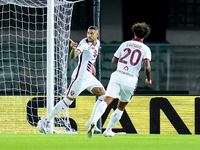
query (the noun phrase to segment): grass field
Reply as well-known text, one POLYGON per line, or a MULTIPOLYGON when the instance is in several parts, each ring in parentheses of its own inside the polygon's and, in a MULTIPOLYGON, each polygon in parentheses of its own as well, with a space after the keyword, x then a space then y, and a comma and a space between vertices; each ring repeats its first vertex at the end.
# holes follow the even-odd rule
POLYGON ((0 150, 58 150, 114 150, 127 150, 131 149, 136 150, 196 150, 200 148, 200 135, 153 135, 145 134, 147 135, 135 134, 118 134, 111 138, 106 138, 101 134, 95 135, 90 139, 86 138, 86 134, 67 134, 63 135, 55 134, 50 135, 38 134, 0 134, 0 150))

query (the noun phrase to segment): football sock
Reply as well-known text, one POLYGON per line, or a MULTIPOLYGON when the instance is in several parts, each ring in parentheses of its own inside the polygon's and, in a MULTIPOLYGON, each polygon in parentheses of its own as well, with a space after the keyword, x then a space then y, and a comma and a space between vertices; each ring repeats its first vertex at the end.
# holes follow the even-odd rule
POLYGON ((94 112, 93 121, 94 123, 98 123, 96 122, 98 121, 105 111, 107 107, 107 103, 104 101, 102 101, 98 106, 95 113, 94 112))
POLYGON ((73 100, 69 100, 69 99, 65 97, 63 100, 63 101, 68 108, 73 102, 73 100))
POLYGON ((120 119, 123 113, 124 112, 118 109, 116 109, 111 116, 111 118, 108 125, 106 129, 108 131, 110 131, 114 126, 120 119))
POLYGON ((93 111, 89 120, 88 119, 89 124, 90 122, 91 124, 94 117, 94 115, 98 106, 104 99, 104 95, 100 96, 99 96, 94 106, 93 111))
POLYGON ((59 101, 50 113, 47 117, 48 118, 46 119, 50 121, 53 117, 59 113, 65 108, 66 108, 66 107, 71 105, 73 101, 66 98, 62 99, 64 100, 59 101))

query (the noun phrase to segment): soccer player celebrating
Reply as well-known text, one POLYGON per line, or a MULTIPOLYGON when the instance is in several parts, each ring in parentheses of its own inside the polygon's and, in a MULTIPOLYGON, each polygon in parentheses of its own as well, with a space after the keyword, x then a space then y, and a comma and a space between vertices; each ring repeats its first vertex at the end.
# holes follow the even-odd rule
MULTIPOLYGON (((72 80, 67 90, 66 95, 63 100, 62 100, 56 104, 56 105, 47 117, 44 116, 41 118, 42 126, 44 133, 46 134, 49 132, 50 128, 50 121, 53 117, 59 113, 65 108, 71 105, 75 99, 82 91, 86 89, 96 96, 99 96, 98 99, 95 104, 93 110, 91 117, 86 124, 88 128, 92 122, 93 118, 93 115, 97 107, 104 99, 105 90, 103 86, 97 79, 97 78, 92 75, 93 72, 95 76, 96 71, 94 67, 94 64, 98 55, 98 51, 100 46, 100 43, 98 39, 97 39, 99 35, 98 28, 95 26, 90 26, 87 31, 87 38, 85 38, 80 41, 79 45, 75 42, 70 39, 71 43, 71 47, 72 49, 70 53, 70 58, 73 59, 79 56, 79 60, 78 65, 75 69, 72 74, 72 80)), ((95 129, 99 131, 97 127, 95 129)))
POLYGON ((132 31, 134 35, 134 39, 122 43, 115 53, 112 59, 112 63, 117 65, 117 70, 111 74, 110 80, 106 91, 105 98, 103 102, 99 104, 94 115, 93 121, 89 127, 87 131, 87 137, 92 137, 96 123, 105 111, 108 105, 112 102, 114 98, 119 98, 117 109, 112 113, 110 121, 106 129, 103 134, 106 137, 112 137, 116 134, 111 130, 115 124, 119 121, 127 104, 130 102, 136 88, 138 80, 139 73, 142 66, 144 63, 144 69, 146 76, 145 83, 149 85, 152 84, 151 77, 151 69, 150 65, 151 57, 151 52, 148 46, 143 43, 143 40, 149 35, 151 30, 149 26, 145 23, 137 23, 132 26, 132 31))

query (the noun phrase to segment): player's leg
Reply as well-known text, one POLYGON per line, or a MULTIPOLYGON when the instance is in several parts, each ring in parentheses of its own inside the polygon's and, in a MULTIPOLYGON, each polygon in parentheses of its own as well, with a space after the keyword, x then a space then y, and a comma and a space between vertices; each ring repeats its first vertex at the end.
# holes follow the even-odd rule
POLYGON ((107 127, 103 134, 106 137, 111 137, 115 135, 112 131, 111 129, 113 128, 116 123, 120 120, 124 110, 126 106, 130 101, 131 103, 131 100, 134 90, 132 87, 128 87, 128 86, 121 85, 120 96, 121 96, 119 102, 118 100, 118 105, 116 110, 115 110, 111 116, 111 118, 107 127))
POLYGON ((97 122, 103 114, 105 111, 108 105, 112 102, 114 98, 109 96, 105 96, 104 102, 103 100, 98 106, 94 115, 94 117, 93 122, 96 123, 97 123, 97 122))
POLYGON ((86 127, 90 127, 88 126, 92 123, 94 116, 94 115, 98 106, 104 99, 104 95, 100 95, 102 96, 99 96, 95 103, 94 107, 93 108, 92 114, 91 114, 90 118, 85 125, 86 127))
POLYGON ((105 90, 102 84, 93 76, 90 78, 90 82, 88 82, 88 85, 87 90, 93 94, 97 96, 98 96, 98 97, 93 108, 93 110, 90 118, 86 124, 85 124, 88 128, 91 123, 92 123, 94 115, 94 114, 96 111, 96 109, 98 106, 104 99, 105 90))
MULTIPOLYGON (((90 85, 87 89, 89 91, 94 94, 94 95, 99 96, 94 106, 92 114, 89 120, 86 124, 86 126, 92 123, 94 119, 94 115, 96 111, 97 111, 97 118, 101 118, 100 117, 98 117, 102 115, 102 111, 104 112, 106 108, 113 99, 112 97, 110 98, 106 98, 107 104, 107 105, 102 101, 104 101, 104 98, 105 90, 102 84, 93 76, 90 78, 90 83, 87 84, 90 85), (100 104, 100 107, 98 111, 97 110, 97 108, 100 104), (102 102, 104 103, 102 105, 101 102, 102 102)), ((95 124, 98 120, 96 122, 96 118, 95 120, 95 124)), ((111 88, 112 90, 112 87, 111 88)))
POLYGON ((66 96, 63 100, 59 101, 55 106, 48 116, 46 117, 48 121, 49 119, 49 122, 52 118, 58 114, 67 107, 68 107, 72 104, 75 99, 76 98, 71 98, 68 96, 66 96))
POLYGON ((92 122, 88 128, 87 132, 86 134, 88 138, 92 138, 95 128, 97 122, 103 114, 105 111, 108 105, 107 103, 111 104, 110 103, 112 102, 113 98, 111 97, 106 96, 104 100, 104 101, 101 102, 97 107, 93 117, 93 121, 92 122))
POLYGON ((78 82, 80 81, 73 80, 75 81, 72 81, 68 89, 66 97, 64 97, 64 99, 58 102, 51 112, 45 117, 44 115, 41 119, 42 127, 45 134, 47 134, 49 132, 50 128, 50 120, 55 116, 60 113, 63 109, 70 106, 78 95, 79 95, 82 90, 83 90, 80 85, 82 84, 78 82))
POLYGON ((42 118, 41 116, 42 128, 44 133, 47 134, 49 132, 50 128, 50 120, 55 116, 60 113, 63 109, 67 107, 73 103, 73 101, 70 97, 70 99, 66 97, 62 100, 60 101, 59 101, 47 117, 43 116, 42 118))
POLYGON ((120 90, 120 88, 119 84, 114 82, 110 81, 107 88, 105 96, 104 101, 100 103, 95 113, 93 121, 95 124, 103 114, 105 111, 108 105, 112 102, 114 98, 118 98, 120 90))
POLYGON ((98 96, 98 99, 97 99, 93 108, 93 110, 90 118, 86 124, 87 128, 88 126, 88 125, 92 123, 94 115, 94 114, 96 111, 96 109, 98 106, 104 99, 105 90, 103 86, 101 85, 102 84, 98 85, 102 87, 92 87, 91 91, 88 87, 88 91, 89 91, 95 95, 98 96))
POLYGON ((101 85, 98 85, 102 87, 93 87, 91 90, 92 93, 97 96, 100 96, 105 94, 105 90, 103 86, 101 85))
POLYGON ((105 111, 108 105, 112 102, 114 98, 112 97, 117 97, 119 94, 119 88, 120 90, 119 86, 116 86, 119 84, 117 84, 113 82, 113 83, 110 81, 107 88, 106 95, 107 95, 107 93, 112 96, 106 96, 105 95, 104 101, 101 102, 97 107, 93 117, 92 123, 89 127, 87 131, 87 137, 91 138, 93 135, 94 129, 91 127, 95 127, 93 126, 96 125, 97 121, 98 121, 105 111))
MULTIPOLYGON (((98 106, 104 99, 104 95, 100 96, 99 96, 95 103, 95 105, 94 105, 92 113, 89 120, 86 122, 85 126, 88 127, 90 126, 94 117, 94 115, 98 106)), ((99 129, 96 125, 95 128, 95 132, 98 133, 102 133, 101 129, 99 129)))
POLYGON ((64 97, 64 99, 58 102, 51 112, 50 113, 46 118, 49 122, 55 115, 56 115, 61 112, 61 111, 67 107, 68 107, 72 104, 75 99, 80 93, 80 92, 85 89, 80 88, 83 86, 81 86, 81 82, 78 81, 80 80, 73 80, 70 85, 67 91, 66 97, 64 97))
POLYGON ((112 102, 114 98, 118 98, 119 96, 120 88, 119 84, 114 82, 111 79, 110 81, 107 88, 105 96, 104 101, 100 103, 94 115, 94 117, 93 122, 96 123, 103 114, 105 111, 108 105, 112 102))
POLYGON ((91 129, 91 125, 94 118, 94 115, 98 106, 104 99, 105 90, 102 84, 93 76, 90 78, 90 82, 88 82, 88 86, 87 90, 91 92, 93 94, 97 96, 98 96, 98 97, 93 108, 93 110, 90 118, 85 125, 86 127, 90 128, 89 133, 88 132, 87 137, 90 137, 88 138, 92 137, 93 131, 91 130, 93 130, 98 133, 101 133, 101 130, 97 128, 99 127, 96 126, 96 123, 91 129))
POLYGON ((108 105, 113 101, 113 97, 114 97, 119 94, 119 88, 120 90, 119 86, 117 91, 117 88, 116 90, 117 84, 113 82, 112 84, 111 80, 108 85, 106 93, 108 93, 108 97, 107 95, 104 99, 103 93, 104 95, 105 91, 101 83, 95 78, 93 78, 92 84, 94 85, 88 88, 87 89, 92 92, 92 93, 100 97, 98 99, 99 101, 103 101, 94 106, 92 117, 90 118, 90 122, 94 122, 96 123, 104 112, 108 105), (101 96, 98 95, 103 95, 101 96))
POLYGON ((109 123, 106 129, 103 134, 105 137, 111 137, 115 135, 115 133, 111 130, 114 126, 121 118, 122 115, 125 108, 128 103, 129 102, 122 102, 119 100, 117 109, 115 110, 111 116, 109 123))

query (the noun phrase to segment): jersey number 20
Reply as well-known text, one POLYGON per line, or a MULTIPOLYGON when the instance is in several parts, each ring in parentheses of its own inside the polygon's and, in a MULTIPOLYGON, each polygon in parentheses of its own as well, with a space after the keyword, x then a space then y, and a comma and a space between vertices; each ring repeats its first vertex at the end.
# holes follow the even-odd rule
POLYGON ((119 61, 119 62, 127 64, 127 61, 125 60, 124 59, 130 55, 131 55, 130 60, 130 64, 134 66, 137 65, 140 59, 142 54, 141 55, 141 51, 137 49, 133 51, 132 52, 130 48, 127 48, 123 50, 125 51, 123 52, 127 51, 126 55, 120 58, 119 61), (133 62, 134 57, 136 53, 138 53, 137 58, 135 62, 133 62))

